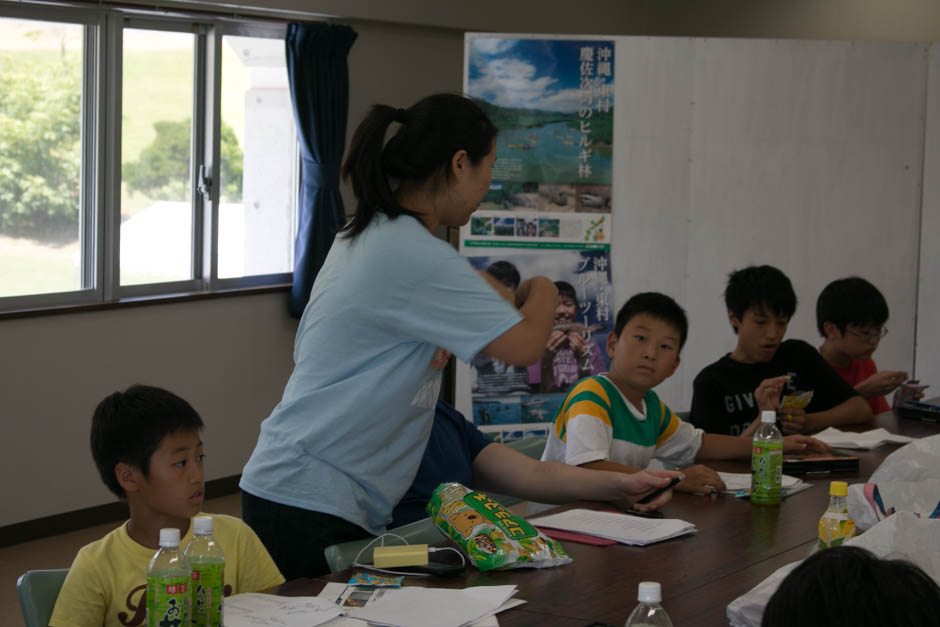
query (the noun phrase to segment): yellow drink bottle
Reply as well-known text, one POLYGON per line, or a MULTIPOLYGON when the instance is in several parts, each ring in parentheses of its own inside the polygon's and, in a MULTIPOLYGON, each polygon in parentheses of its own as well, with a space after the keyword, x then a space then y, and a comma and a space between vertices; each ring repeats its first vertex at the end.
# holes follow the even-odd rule
POLYGON ((819 521, 818 530, 818 549, 839 546, 856 535, 854 521, 850 518, 846 503, 847 485, 845 481, 831 481, 830 486, 830 502, 828 508, 819 521))

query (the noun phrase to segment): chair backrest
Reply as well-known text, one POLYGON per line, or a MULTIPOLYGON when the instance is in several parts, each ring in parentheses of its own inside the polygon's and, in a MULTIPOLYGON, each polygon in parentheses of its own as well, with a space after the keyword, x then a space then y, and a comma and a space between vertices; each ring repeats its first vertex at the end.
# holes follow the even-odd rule
POLYGON ((49 623, 57 597, 68 572, 68 569, 56 569, 54 570, 31 570, 20 576, 17 582, 17 592, 26 627, 47 627, 49 623))
MULTIPOLYGON (((401 537, 408 542, 403 542, 393 537, 384 538, 385 546, 407 544, 435 544, 444 540, 444 535, 428 517, 387 531, 401 537)), ((367 538, 328 546, 323 552, 332 573, 349 568, 355 560, 357 555, 373 538, 367 538)), ((361 563, 373 563, 372 546, 363 552, 360 558, 361 563)), ((375 545, 381 545, 379 541, 375 545)))

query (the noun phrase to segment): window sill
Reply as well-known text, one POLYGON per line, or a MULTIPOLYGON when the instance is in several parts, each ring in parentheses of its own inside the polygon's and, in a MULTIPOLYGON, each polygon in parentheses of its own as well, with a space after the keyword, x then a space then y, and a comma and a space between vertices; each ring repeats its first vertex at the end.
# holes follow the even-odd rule
POLYGON ((160 305, 242 296, 256 295, 280 292, 289 292, 291 288, 290 282, 275 285, 235 288, 210 292, 192 292, 146 296, 127 298, 113 301, 72 305, 62 305, 0 312, 0 321, 9 319, 26 318, 89 312, 136 307, 160 305))

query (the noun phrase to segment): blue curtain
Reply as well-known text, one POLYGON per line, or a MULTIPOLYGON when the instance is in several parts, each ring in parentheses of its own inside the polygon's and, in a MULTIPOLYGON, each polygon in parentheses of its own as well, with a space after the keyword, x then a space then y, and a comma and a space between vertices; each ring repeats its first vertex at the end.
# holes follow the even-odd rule
POLYGON ((300 318, 307 303, 314 280, 326 257, 336 232, 344 223, 344 210, 339 188, 339 176, 346 135, 349 84, 347 56, 358 34, 348 26, 324 23, 291 23, 288 27, 285 43, 287 68, 295 118, 301 150, 302 167, 293 281, 288 308, 291 315, 300 318))

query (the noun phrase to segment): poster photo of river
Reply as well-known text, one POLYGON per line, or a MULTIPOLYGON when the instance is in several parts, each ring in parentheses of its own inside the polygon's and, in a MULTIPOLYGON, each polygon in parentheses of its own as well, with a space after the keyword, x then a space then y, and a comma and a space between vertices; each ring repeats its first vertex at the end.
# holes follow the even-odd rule
POLYGON ((466 37, 465 92, 483 106, 500 131, 496 141, 497 160, 493 170, 494 185, 480 208, 561 211, 610 211, 609 206, 602 207, 605 195, 600 186, 610 186, 612 170, 614 71, 614 42, 606 40, 506 38, 482 35, 466 37))

